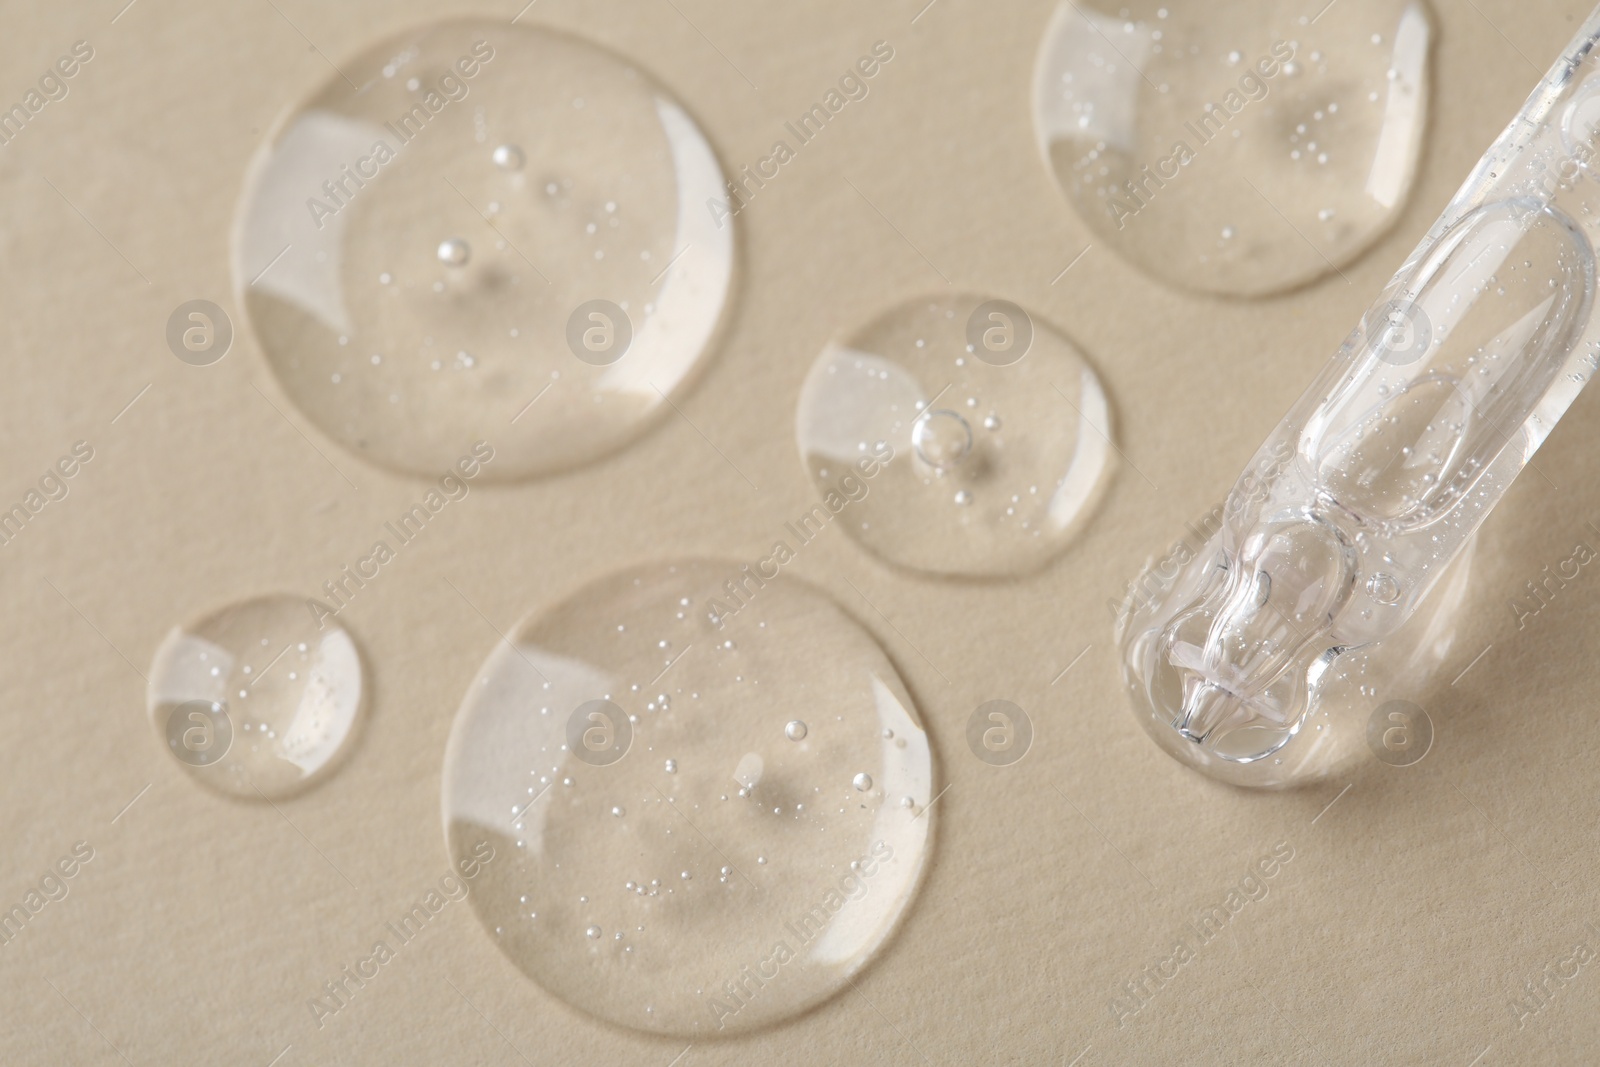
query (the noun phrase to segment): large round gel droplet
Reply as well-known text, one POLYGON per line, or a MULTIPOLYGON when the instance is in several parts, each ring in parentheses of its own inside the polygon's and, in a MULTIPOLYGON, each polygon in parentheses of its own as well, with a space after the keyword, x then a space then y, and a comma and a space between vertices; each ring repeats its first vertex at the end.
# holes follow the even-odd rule
POLYGON ((870 636, 829 600, 792 576, 762 586, 735 563, 696 562, 638 569, 603 579, 528 621, 494 651, 472 684, 450 734, 442 791, 448 843, 454 862, 479 861, 469 900, 484 927, 514 964, 552 993, 594 1016, 638 1029, 692 1038, 751 1030, 794 1015, 840 990, 883 944, 913 898, 931 841, 933 781, 929 743, 896 671, 870 636))
POLYGON ((201 782, 223 792, 250 798, 287 796, 329 773, 348 749, 363 706, 364 678, 359 654, 349 632, 328 618, 319 626, 301 597, 274 595, 234 603, 190 625, 172 629, 157 651, 148 680, 148 709, 162 745, 201 782))
POLYGON ((1102 240, 1157 277, 1185 288, 1236 295, 1259 295, 1295 288, 1352 260, 1374 242, 1396 218, 1412 185, 1426 121, 1430 19, 1419 0, 1343 0, 1320 13, 1297 0, 1247 0, 1222 6, 1155 0, 1132 0, 1121 7, 1062 0, 1047 27, 1035 68, 1034 125, 1048 164, 1070 201, 1102 240))
POLYGON ((236 230, 233 265, 242 303, 282 389, 323 432, 382 466, 437 478, 483 439, 496 450, 482 476, 507 481, 570 469, 623 447, 668 408, 666 399, 687 385, 713 340, 729 296, 734 253, 732 221, 706 208, 727 196, 721 169, 699 127, 651 77, 606 50, 559 32, 496 22, 437 23, 385 41, 348 62, 274 133, 253 164, 236 230))
POLYGON ((793 551, 834 522, 885 559, 919 570, 960 575, 1010 575, 1039 569, 1068 543, 1094 509, 1114 465, 1107 398, 1095 374, 1071 342, 1012 303, 971 295, 912 300, 891 309, 857 332, 827 347, 810 370, 800 397, 797 432, 801 455, 815 483, 817 505, 789 520, 785 540, 793 551))

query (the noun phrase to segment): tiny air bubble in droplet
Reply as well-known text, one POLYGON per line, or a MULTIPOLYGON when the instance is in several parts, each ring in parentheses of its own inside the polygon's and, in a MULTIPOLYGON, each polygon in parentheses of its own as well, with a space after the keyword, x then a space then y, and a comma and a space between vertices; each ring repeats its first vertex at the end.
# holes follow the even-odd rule
POLYGON ((492 154, 492 161, 500 170, 510 172, 521 170, 525 162, 525 156, 520 147, 512 144, 502 144, 495 148, 492 154))
POLYGON ((436 251, 436 256, 440 263, 450 266, 461 267, 469 261, 471 253, 470 247, 466 241, 460 238, 449 238, 439 244, 436 251))

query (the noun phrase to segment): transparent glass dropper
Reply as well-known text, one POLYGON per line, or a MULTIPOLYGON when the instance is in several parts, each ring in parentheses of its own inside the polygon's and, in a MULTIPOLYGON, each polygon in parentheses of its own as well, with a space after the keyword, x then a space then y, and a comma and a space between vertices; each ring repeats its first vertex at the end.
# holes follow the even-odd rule
POLYGON ((1359 711, 1373 709, 1434 650, 1460 591, 1474 534, 1600 364, 1600 325, 1592 321, 1596 272, 1593 240, 1600 226, 1600 65, 1592 54, 1600 34, 1598 8, 1332 359, 1250 461, 1198 546, 1140 576, 1117 624, 1124 676, 1138 718, 1157 743, 1183 762, 1238 785, 1279 786, 1317 776, 1360 747, 1359 711))

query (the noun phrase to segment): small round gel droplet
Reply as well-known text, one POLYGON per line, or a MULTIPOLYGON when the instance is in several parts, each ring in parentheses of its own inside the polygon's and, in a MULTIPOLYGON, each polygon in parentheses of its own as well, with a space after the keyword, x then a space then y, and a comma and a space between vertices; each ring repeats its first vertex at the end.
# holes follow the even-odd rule
POLYGON ((808 728, 806 722, 799 720, 792 720, 785 725, 784 732, 786 737, 792 741, 799 741, 804 739, 808 733, 808 728))
POLYGON ((968 576, 1014 576, 1038 570, 1064 549, 1091 518, 1118 462, 1109 401, 1093 369, 1070 340, 1014 302, 960 293, 908 298, 828 344, 814 362, 800 393, 796 440, 818 496, 842 502, 838 516, 845 532, 892 563, 929 573, 968 576))
POLYGON ((318 623, 306 612, 303 598, 280 594, 238 601, 188 625, 172 629, 157 651, 149 675, 147 704, 153 725, 171 754, 202 783, 223 792, 250 799, 279 798, 293 794, 332 771, 347 751, 363 709, 365 690, 362 662, 350 633, 329 617, 318 623))
POLYGON ((460 238, 449 238, 439 244, 436 251, 436 257, 440 263, 450 266, 459 267, 464 265, 470 260, 471 250, 467 242, 460 238))

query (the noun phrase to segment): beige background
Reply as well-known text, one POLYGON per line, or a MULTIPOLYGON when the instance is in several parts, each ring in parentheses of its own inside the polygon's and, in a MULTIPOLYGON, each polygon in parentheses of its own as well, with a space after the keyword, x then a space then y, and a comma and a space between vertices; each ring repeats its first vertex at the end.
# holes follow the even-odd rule
POLYGON ((344 613, 371 663, 374 710, 352 760, 322 787, 274 808, 230 802, 196 787, 163 752, 146 719, 141 675, 167 628, 237 596, 278 589, 310 593, 419 493, 421 484, 366 465, 332 445, 287 405, 248 334, 213 368, 182 366, 163 345, 165 318, 180 301, 205 296, 233 309, 226 242, 246 161, 275 117, 329 75, 326 56, 347 57, 398 27, 455 12, 517 13, 512 3, 138 0, 43 5, 0 3, 0 98, 9 103, 80 37, 97 57, 1 157, 0 496, 8 505, 79 438, 96 458, 1 556, 0 902, 11 905, 78 839, 97 856, 0 956, 0 1060, 8 1064, 343 1063, 1231 1063, 1577 1063, 1600 1057, 1600 965, 1590 964, 1520 1031, 1507 1005, 1523 981, 1596 934, 1597 739, 1592 645, 1600 638, 1600 578, 1585 572, 1519 633, 1507 600, 1600 522, 1600 395, 1582 399, 1488 527, 1459 646, 1421 697, 1439 729, 1434 752, 1409 770, 1371 764, 1311 790, 1278 795, 1231 792, 1177 766, 1143 737, 1120 697, 1105 601, 1223 491, 1532 87, 1582 17, 1582 0, 1436 0, 1435 108, 1417 190, 1394 232, 1344 273, 1280 300, 1232 303, 1174 293, 1099 247, 1051 285, 1088 239, 1037 158, 1027 103, 1034 51, 1053 0, 995 3, 910 0, 735 3, 718 0, 539 0, 522 20, 572 28, 640 60, 678 93, 725 161, 748 162, 877 38, 893 42, 898 58, 743 216, 743 286, 722 347, 682 411, 760 487, 754 491, 677 415, 612 461, 537 485, 475 489, 344 613), (876 634, 900 668, 934 738, 944 784, 936 853, 900 934, 844 996, 757 1037, 693 1045, 605 1028, 541 992, 499 955, 465 907, 454 907, 320 1032, 304 1002, 445 868, 438 791, 443 740, 464 688, 497 637, 445 582, 448 577, 501 629, 597 575, 640 560, 694 554, 752 559, 811 493, 789 429, 801 377, 829 337, 942 280, 843 180, 848 176, 953 283, 1017 299, 1072 335, 1104 373, 1129 461, 1085 537, 1044 574, 1011 584, 942 583, 890 569, 832 532, 794 564, 876 634), (1164 954, 1186 915, 1223 895, 1277 841, 1295 852, 1270 889, 1121 1029, 1106 1006, 1119 984, 1164 954), (1011 769, 978 764, 962 740, 971 708, 998 696, 1028 708, 1039 731, 1034 751, 1011 769))

